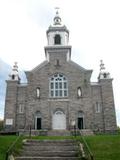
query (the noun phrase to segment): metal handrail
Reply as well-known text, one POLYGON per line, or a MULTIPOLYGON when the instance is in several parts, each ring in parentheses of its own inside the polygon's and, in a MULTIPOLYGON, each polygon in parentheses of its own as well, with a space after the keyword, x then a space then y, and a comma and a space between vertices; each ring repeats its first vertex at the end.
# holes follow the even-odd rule
POLYGON ((6 152, 6 155, 5 160, 8 160, 9 155, 13 152, 13 148, 14 148, 18 141, 22 136, 23 135, 19 135, 16 139, 11 145, 6 152))
POLYGON ((79 132, 83 142, 87 150, 91 160, 95 160, 93 154, 90 149, 86 141, 82 135, 81 132, 79 132))

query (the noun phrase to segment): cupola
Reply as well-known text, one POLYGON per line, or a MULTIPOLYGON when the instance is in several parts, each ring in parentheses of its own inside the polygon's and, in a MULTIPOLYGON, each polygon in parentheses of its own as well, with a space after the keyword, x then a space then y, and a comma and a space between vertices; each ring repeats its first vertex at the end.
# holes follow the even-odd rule
POLYGON ((61 19, 59 15, 58 11, 57 9, 56 14, 54 18, 54 25, 61 25, 61 19))
POLYGON ((18 66, 16 61, 15 64, 14 64, 11 72, 9 76, 10 78, 10 80, 17 81, 19 81, 20 80, 18 70, 18 66))
POLYGON ((98 79, 110 79, 110 73, 106 71, 105 64, 104 66, 103 60, 100 60, 100 71, 98 79))
POLYGON ((65 25, 62 24, 62 21, 59 15, 59 13, 57 9, 56 14, 53 20, 53 24, 49 26, 49 27, 46 33, 47 34, 48 46, 64 45, 68 45, 69 37, 69 32, 65 25))
POLYGON ((54 63, 53 60, 54 58, 54 61, 55 59, 55 65, 59 63, 56 63, 56 62, 60 62, 64 60, 63 59, 66 61, 69 61, 71 58, 71 46, 69 44, 69 32, 66 26, 62 24, 62 20, 60 16, 59 17, 58 7, 55 15, 53 19, 53 24, 49 26, 48 30, 46 32, 47 38, 47 42, 48 42, 47 46, 44 47, 45 51, 45 54, 47 61, 51 62, 50 61, 54 63), (61 58, 62 60, 60 60, 61 58))

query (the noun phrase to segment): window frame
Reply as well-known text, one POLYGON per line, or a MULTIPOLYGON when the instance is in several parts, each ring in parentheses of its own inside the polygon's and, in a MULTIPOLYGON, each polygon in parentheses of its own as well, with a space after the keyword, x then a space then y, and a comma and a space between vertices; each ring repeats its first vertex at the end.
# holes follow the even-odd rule
POLYGON ((67 98, 68 96, 68 81, 65 75, 64 75, 60 73, 58 73, 54 74, 51 78, 50 76, 49 83, 49 97, 52 98, 67 98))

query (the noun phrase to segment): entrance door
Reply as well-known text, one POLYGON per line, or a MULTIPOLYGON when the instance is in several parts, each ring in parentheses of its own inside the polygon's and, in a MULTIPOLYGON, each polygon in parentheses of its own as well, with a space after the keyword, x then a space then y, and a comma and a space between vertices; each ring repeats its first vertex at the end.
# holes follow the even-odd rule
POLYGON ((78 114, 78 129, 84 129, 84 115, 83 111, 79 111, 78 114))
POLYGON ((65 114, 61 111, 57 111, 53 114, 52 123, 52 128, 55 130, 65 130, 66 128, 66 118, 65 114))
POLYGON ((37 116, 37 128, 35 129, 40 130, 41 128, 41 118, 38 118, 37 116))
POLYGON ((35 114, 35 130, 39 130, 42 129, 42 117, 40 111, 36 111, 35 114))
POLYGON ((79 129, 83 129, 83 117, 79 117, 81 118, 78 118, 78 127, 79 129))

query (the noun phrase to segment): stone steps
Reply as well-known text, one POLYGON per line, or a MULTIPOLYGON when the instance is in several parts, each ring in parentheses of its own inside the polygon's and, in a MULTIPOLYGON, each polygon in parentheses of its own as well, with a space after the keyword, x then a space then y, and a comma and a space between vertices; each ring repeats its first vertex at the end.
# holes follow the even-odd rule
POLYGON ((27 140, 23 145, 23 149, 21 151, 20 155, 17 157, 15 157, 15 160, 47 160, 78 160, 78 155, 77 150, 78 152, 78 147, 75 141, 73 140, 27 140))
POLYGON ((90 129, 84 129, 80 130, 80 131, 83 136, 94 135, 94 132, 90 129))
POLYGON ((69 130, 49 130, 47 134, 49 136, 70 136, 71 134, 69 130))
POLYGON ((78 147, 73 145, 74 146, 66 146, 68 145, 65 146, 64 144, 64 148, 61 144, 61 146, 57 146, 57 147, 53 145, 51 146, 47 145, 49 146, 42 145, 42 146, 37 147, 39 146, 29 146, 29 148, 26 148, 24 145, 23 150, 26 151, 33 151, 37 150, 42 151, 46 150, 47 151, 54 151, 52 150, 61 151, 76 151, 78 147))
POLYGON ((34 151, 23 151, 21 155, 22 156, 34 156, 34 158, 37 154, 37 156, 48 157, 48 156, 51 157, 62 157, 60 156, 65 157, 75 157, 77 155, 76 151, 55 151, 57 150, 53 151, 43 151, 35 150, 37 151, 32 150, 34 151))
POLYGON ((74 157, 17 157, 16 160, 80 160, 78 158, 74 157))
POLYGON ((27 146, 25 147, 30 146, 59 146, 57 145, 62 146, 69 146, 76 145, 76 142, 72 140, 53 140, 55 141, 51 140, 46 140, 42 141, 34 140, 26 140, 28 141, 24 143, 24 146, 27 146))

